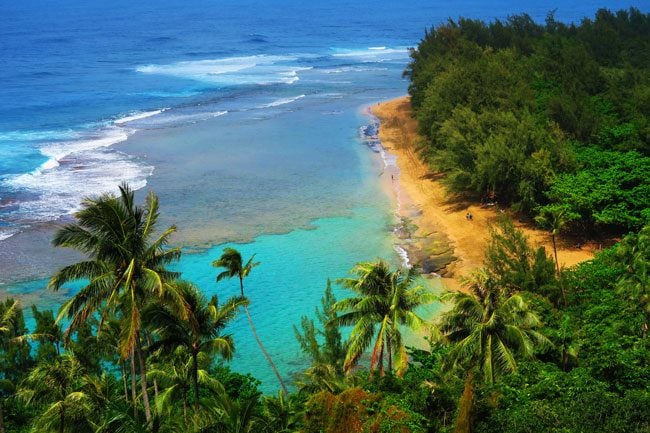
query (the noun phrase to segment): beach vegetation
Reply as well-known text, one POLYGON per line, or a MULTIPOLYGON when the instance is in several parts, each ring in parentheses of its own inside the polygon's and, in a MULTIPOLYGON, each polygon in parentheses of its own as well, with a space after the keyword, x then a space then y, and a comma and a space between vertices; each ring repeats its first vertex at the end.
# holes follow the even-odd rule
MULTIPOLYGON (((230 248, 225 248, 219 259, 213 261, 212 266, 218 268, 225 268, 225 270, 218 274, 216 278, 217 282, 227 278, 231 278, 236 277, 239 282, 241 297, 245 300, 243 280, 249 275, 253 268, 259 265, 259 262, 254 262, 254 255, 244 264, 241 254, 236 249, 230 248)), ((272 358, 264 346, 256 330, 250 313, 246 303, 241 303, 246 314, 250 328, 257 343, 275 374, 286 396, 288 396, 288 390, 285 383, 272 358)))
POLYGON ((423 326, 424 320, 416 313, 415 308, 431 303, 435 296, 422 285, 417 283, 419 272, 414 268, 391 270, 389 264, 382 260, 357 263, 351 271, 354 276, 338 280, 341 285, 355 294, 332 305, 332 309, 339 314, 333 320, 341 326, 353 326, 347 346, 347 352, 343 366, 345 373, 350 373, 367 349, 372 345, 369 369, 371 379, 376 369, 382 378, 386 372, 402 377, 408 366, 408 359, 400 326, 417 329, 423 326))
POLYGON ((489 23, 466 19, 452 20, 428 31, 417 47, 411 51, 411 61, 405 73, 410 79, 409 93, 420 131, 426 137, 420 152, 434 169, 445 174, 443 180, 451 191, 466 194, 479 200, 508 205, 531 216, 548 215, 553 209, 566 208, 566 215, 579 215, 565 229, 574 231, 609 230, 621 232, 639 228, 648 222, 650 207, 647 176, 650 139, 648 98, 650 57, 647 45, 650 17, 635 8, 614 13, 605 9, 598 10, 594 19, 585 19, 578 24, 560 24, 550 13, 545 24, 535 23, 527 14, 489 23))
MULTIPOLYGON (((66 283, 73 281, 87 281, 86 285, 61 307, 57 320, 68 319, 69 324, 66 332, 68 336, 98 312, 103 320, 114 315, 120 318, 119 355, 124 359, 134 357, 138 367, 142 398, 147 422, 151 421, 151 411, 147 378, 146 355, 143 350, 142 311, 150 301, 157 298, 172 303, 182 304, 183 300, 172 282, 179 274, 167 270, 164 266, 177 260, 180 254, 179 248, 166 248, 169 237, 175 230, 174 226, 167 228, 159 234, 155 233, 158 216, 158 200, 155 194, 149 193, 143 207, 136 205, 133 189, 124 184, 119 187, 120 196, 106 195, 84 201, 82 209, 76 214, 77 222, 66 225, 56 233, 52 243, 58 247, 73 248, 87 255, 88 259, 65 267, 54 274, 47 285, 51 289, 57 291, 66 283)), ((179 306, 179 311, 183 311, 183 306, 179 306)))
MULTIPOLYGON (((532 248, 524 234, 506 219, 493 226, 484 268, 465 281, 465 291, 442 294, 443 312, 430 322, 419 316, 415 309, 436 299, 418 281, 415 269, 394 269, 384 260, 357 263, 351 270, 351 276, 327 284, 315 321, 305 316, 295 333, 308 363, 296 377, 291 393, 263 396, 253 375, 232 372, 223 362, 231 359, 237 344, 228 332, 229 325, 249 301, 240 295, 221 302, 216 295, 208 299, 200 288, 179 279, 164 280, 173 296, 149 296, 139 309, 142 358, 147 367, 141 370, 134 349, 123 356, 124 337, 129 335, 130 305, 122 306, 120 293, 112 311, 106 311, 107 300, 96 301, 99 306, 72 330, 62 327, 67 320, 65 303, 58 315, 48 310, 33 309, 36 331, 29 334, 20 304, 11 299, 0 304, 0 429, 12 432, 248 432, 441 432, 528 432, 543 427, 546 431, 643 432, 650 428, 650 418, 644 408, 650 400, 650 340, 647 336, 648 311, 647 302, 648 226, 625 237, 619 244, 603 251, 592 260, 563 270, 560 280, 552 255, 532 248), (403 333, 413 324, 429 336, 429 347, 406 348, 403 333), (142 391, 143 382, 152 398, 148 418, 142 391), (559 287, 565 287, 565 300, 560 296, 559 287)), ((247 275, 245 264, 233 267, 235 277, 247 275)))
POLYGON ((29 306, 11 298, 0 301, 0 432, 187 433, 307 433, 314 432, 439 433, 462 432, 647 433, 650 429, 650 276, 650 236, 648 190, 650 123, 650 16, 634 8, 615 12, 604 10, 578 24, 561 24, 550 14, 543 25, 524 14, 491 23, 466 19, 453 20, 426 32, 407 71, 412 99, 424 140, 421 155, 444 173, 449 188, 492 203, 512 204, 531 216, 555 238, 570 232, 603 230, 619 236, 616 243, 599 251, 592 259, 567 268, 559 267, 555 249, 534 248, 512 221, 503 218, 492 226, 483 266, 457 291, 435 296, 422 282, 416 268, 396 268, 382 259, 354 264, 347 277, 327 282, 319 308, 294 327, 303 356, 292 366, 295 380, 286 384, 257 336, 243 283, 258 263, 229 247, 211 265, 221 270, 216 280, 236 278, 240 295, 226 299, 216 287, 197 287, 172 269, 183 251, 168 243, 176 227, 160 228, 158 199, 152 191, 140 206, 131 187, 122 184, 117 193, 86 199, 72 222, 57 231, 53 245, 78 251, 85 257, 52 274, 48 287, 68 298, 57 311, 29 306), (280 380, 278 394, 263 395, 254 371, 243 375, 230 369, 238 343, 228 330, 243 309, 254 336, 280 380), (414 330, 428 337, 422 346, 407 347, 405 335, 414 330), (436 317, 421 316, 421 308, 441 300, 442 306, 436 317))

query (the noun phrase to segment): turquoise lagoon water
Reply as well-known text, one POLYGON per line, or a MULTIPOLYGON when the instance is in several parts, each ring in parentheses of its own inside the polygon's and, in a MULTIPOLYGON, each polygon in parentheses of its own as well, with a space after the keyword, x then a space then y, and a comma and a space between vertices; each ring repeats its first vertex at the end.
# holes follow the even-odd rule
MULTIPOLYGON (((427 27, 459 16, 492 19, 526 11, 540 23, 554 8, 556 19, 569 22, 593 14, 598 7, 623 8, 635 5, 622 1, 559 3, 549 0, 519 2, 464 0, 454 2, 341 0, 319 2, 243 0, 134 2, 123 0, 108 2, 30 0, 3 4, 0 8, 0 198, 0 296, 20 297, 24 304, 55 309, 75 288, 55 294, 44 291, 45 279, 57 268, 79 258, 74 252, 50 248, 51 234, 77 210, 83 197, 116 190, 118 182, 128 181, 141 196, 153 189, 161 198, 162 224, 179 226, 175 241, 186 248, 178 269, 207 293, 226 297, 236 292, 234 284, 213 282, 217 271, 209 266, 225 245, 236 245, 246 256, 255 253, 262 264, 247 281, 253 317, 263 340, 286 377, 304 366, 292 331, 302 315, 312 315, 328 278, 341 278, 355 262, 380 257, 399 263, 391 235, 394 206, 379 184, 384 163, 359 131, 371 121, 363 112, 367 105, 407 93, 407 82, 401 75, 408 61, 408 47, 415 46, 427 27)), ((238 346, 233 368, 259 376, 268 392, 277 386, 242 317, 231 328, 238 346)))

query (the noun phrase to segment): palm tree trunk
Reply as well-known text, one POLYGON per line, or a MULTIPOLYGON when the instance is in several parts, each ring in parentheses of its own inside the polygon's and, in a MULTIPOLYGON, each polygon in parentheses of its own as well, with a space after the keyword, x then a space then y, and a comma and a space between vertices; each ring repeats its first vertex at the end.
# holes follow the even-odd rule
POLYGON ((566 295, 564 287, 561 276, 561 272, 560 270, 558 257, 557 250, 555 234, 551 232, 552 236, 552 242, 554 253, 555 262, 556 266, 556 270, 561 291, 563 302, 565 307, 567 306, 567 302, 566 295))
MULTIPOLYGON (((257 334, 256 330, 253 323, 252 318, 248 309, 246 305, 244 305, 244 309, 252 332, 259 346, 270 365, 280 383, 284 393, 288 398, 288 391, 286 385, 283 380, 277 368, 273 362, 269 354, 266 350, 257 334)), ((240 274, 240 284, 241 296, 244 297, 243 278, 240 274)))
POLYGON ((392 372, 392 358, 391 345, 391 341, 390 337, 386 339, 387 350, 388 366, 388 371, 390 375, 392 372))
POLYGON ((380 348, 378 364, 380 377, 384 377, 384 346, 383 340, 380 348))
MULTIPOLYGON (((158 387, 157 380, 154 376, 153 380, 154 392, 154 397, 155 401, 158 400, 159 389, 158 387)), ((148 333, 146 333, 146 334, 147 343, 150 347, 152 343, 150 334, 148 333)))
POLYGON ((128 404, 129 400, 128 395, 128 390, 125 364, 123 359, 120 359, 120 363, 122 372, 123 385, 125 398, 125 402, 128 404))
POLYGON ((248 321, 255 339, 274 372, 280 383, 284 393, 288 398, 288 391, 286 386, 277 368, 273 362, 269 354, 266 350, 257 334, 256 330, 253 323, 252 318, 246 305, 244 309, 248 319, 248 321))
POLYGON ((151 410, 148 396, 146 372, 146 367, 144 358, 142 352, 140 337, 140 332, 136 336, 136 352, 139 364, 140 375, 140 379, 145 417, 148 424, 151 420, 151 410))
POLYGON ((157 383, 157 379, 155 378, 153 379, 154 393, 154 400, 155 402, 158 398, 159 391, 157 383))
POLYGON ((133 349, 131 349, 130 357, 131 383, 131 392, 132 396, 133 408, 134 418, 137 418, 138 414, 136 388, 137 390, 136 381, 135 358, 133 349))
POLYGON ((473 382, 473 367, 470 366, 465 383, 463 393, 459 401, 458 415, 456 421, 453 432, 456 433, 471 433, 471 421, 474 395, 473 382))
POLYGON ((194 395, 195 405, 195 410, 198 410, 199 406, 199 399, 198 376, 198 366, 197 353, 192 351, 192 378, 194 395))

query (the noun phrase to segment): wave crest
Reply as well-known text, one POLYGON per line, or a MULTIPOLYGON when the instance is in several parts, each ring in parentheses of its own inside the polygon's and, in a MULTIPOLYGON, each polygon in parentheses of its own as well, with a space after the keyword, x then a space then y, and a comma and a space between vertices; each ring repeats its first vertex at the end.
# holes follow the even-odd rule
POLYGON ((138 66, 135 71, 146 74, 157 74, 189 79, 215 85, 227 86, 256 84, 263 85, 280 83, 291 84, 298 80, 298 71, 311 69, 294 65, 298 58, 290 56, 258 55, 254 56, 232 57, 227 58, 177 62, 169 64, 156 65, 154 64, 138 66))

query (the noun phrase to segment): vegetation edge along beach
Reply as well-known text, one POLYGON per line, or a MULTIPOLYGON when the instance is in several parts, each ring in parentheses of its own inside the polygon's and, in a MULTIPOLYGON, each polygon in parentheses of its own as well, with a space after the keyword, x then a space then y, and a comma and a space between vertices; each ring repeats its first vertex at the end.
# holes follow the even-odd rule
MULTIPOLYGON (((378 134, 383 147, 396 158, 398 173, 392 176, 393 190, 398 189, 398 216, 406 219, 411 228, 408 234, 409 240, 415 240, 414 244, 407 246, 410 258, 428 273, 441 276, 444 286, 449 289, 462 290, 460 279, 482 265, 489 236, 489 226, 501 218, 508 209, 499 209, 498 205, 487 207, 470 199, 460 197, 452 192, 440 181, 441 173, 436 173, 422 160, 417 147, 423 139, 418 132, 409 97, 405 96, 371 106, 371 111, 380 121, 378 134), (471 221, 467 217, 468 213, 472 215, 471 221), (422 261, 431 262, 422 266, 422 261)), ((593 258, 594 253, 601 245, 597 243, 582 243, 578 248, 574 238, 562 240, 557 249, 561 266, 569 267, 593 258)), ((534 246, 544 246, 550 251, 552 247, 551 234, 530 222, 526 223, 516 222, 516 227, 526 235, 534 246)))
POLYGON ((372 108, 381 121, 381 143, 398 156, 399 171, 389 179, 400 193, 401 228, 416 245, 413 256, 429 267, 431 256, 446 256, 439 269, 452 288, 439 296, 421 284, 418 266, 397 268, 382 258, 351 264, 347 277, 323 282, 323 296, 314 316, 295 324, 295 336, 310 364, 286 384, 255 325, 260 316, 248 310, 255 300, 250 275, 263 271, 256 258, 229 247, 205 264, 213 266, 216 281, 235 280, 240 291, 227 299, 217 288, 208 295, 172 268, 184 252, 169 242, 177 227, 162 225, 158 197, 151 191, 140 203, 129 184, 121 183, 118 193, 86 198, 72 222, 58 228, 52 244, 82 252, 82 258, 52 273, 47 288, 58 292, 74 281, 82 286, 55 312, 31 307, 37 327, 28 331, 20 302, 6 298, 0 305, 0 432, 238 432, 372 433, 389 432, 519 433, 540 432, 644 433, 650 430, 650 194, 650 73, 650 15, 633 8, 614 13, 604 9, 579 24, 559 24, 550 13, 544 25, 523 14, 492 23, 462 19, 433 27, 411 53, 409 99, 401 98, 372 108), (254 375, 235 373, 227 366, 238 346, 228 328, 241 312, 246 315, 252 336, 277 374, 277 395, 263 395, 254 375), (406 347, 406 330, 425 330, 429 348, 406 347), (420 307, 443 301, 448 307, 431 321, 419 315, 420 307))

